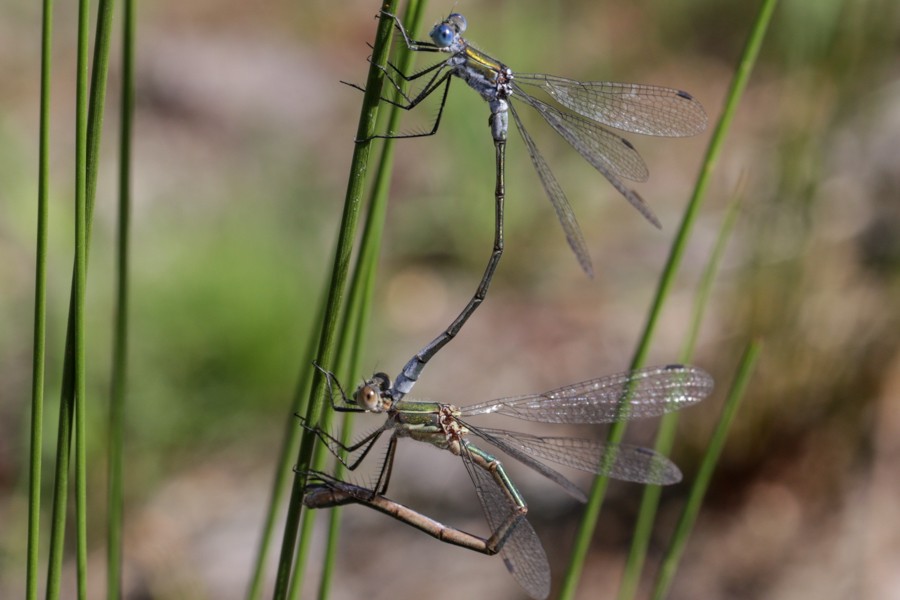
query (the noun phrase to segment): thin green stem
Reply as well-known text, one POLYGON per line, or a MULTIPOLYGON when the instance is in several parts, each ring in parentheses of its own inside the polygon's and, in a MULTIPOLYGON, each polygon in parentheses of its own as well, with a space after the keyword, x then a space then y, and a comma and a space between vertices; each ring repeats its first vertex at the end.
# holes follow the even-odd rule
MULTIPOLYGON (((346 367, 348 350, 352 345, 347 341, 358 336, 355 327, 357 323, 351 316, 361 313, 360 299, 356 288, 359 274, 359 264, 351 277, 351 282, 348 302, 341 318, 334 371, 339 380, 348 380, 346 367)), ((294 564, 293 575, 288 593, 288 598, 295 599, 300 597, 304 580, 306 562, 310 551, 312 538, 311 534, 316 515, 310 511, 305 511, 302 516, 298 540, 298 547, 294 564)), ((320 451, 315 451, 310 465, 313 470, 322 470, 325 458, 324 453, 320 451)), ((325 429, 330 429, 332 411, 326 410, 323 414, 319 426, 325 429)))
MULTIPOLYGON (((71 441, 72 416, 73 406, 70 396, 63 395, 60 404, 56 447, 57 451, 54 478, 54 494, 51 521, 51 534, 49 553, 46 598, 52 600, 59 598, 66 516, 66 509, 68 493, 71 441)), ((65 369, 63 384, 72 387, 70 371, 65 369)), ((70 319, 67 340, 72 340, 72 326, 74 321, 70 319)), ((72 349, 67 343, 67 359, 72 349)))
POLYGON ((667 595, 689 536, 697 517, 733 420, 745 392, 760 352, 760 343, 754 340, 746 348, 739 365, 737 374, 730 390, 721 414, 702 460, 696 477, 668 548, 665 554, 652 594, 653 600, 660 600, 667 595))
POLYGON ((311 390, 313 369, 311 367, 318 340, 320 336, 327 290, 323 286, 313 321, 313 328, 309 334, 307 347, 301 355, 303 357, 294 391, 291 408, 285 420, 285 428, 279 453, 268 506, 250 584, 247 595, 248 600, 257 600, 261 596, 263 577, 277 514, 291 474, 292 461, 297 452, 301 429, 296 425, 295 414, 305 413, 307 401, 311 390))
MULTIPOLYGON (((332 363, 340 308, 342 304, 359 213, 362 190, 367 169, 371 140, 356 143, 352 160, 344 207, 319 345, 316 362, 326 368, 332 363)), ((309 468, 316 437, 305 431, 302 436, 296 464, 298 471, 294 477, 275 585, 274 598, 280 600, 286 597, 302 508, 301 500, 306 481, 305 471, 309 468)), ((374 133, 382 88, 384 72, 378 67, 384 68, 388 53, 393 23, 388 19, 380 19, 378 25, 357 134, 357 140, 369 140, 374 133)), ((315 370, 306 416, 307 422, 314 426, 319 423, 325 394, 325 378, 315 370)), ((393 0, 385 0, 383 10, 393 11, 393 0)))
MULTIPOLYGON (((662 488, 660 486, 648 485, 644 490, 636 524, 633 531, 632 542, 619 591, 618 598, 622 600, 633 598, 636 593, 641 571, 644 564, 662 488)), ((736 220, 740 198, 736 196, 730 204, 708 263, 701 278, 694 304, 693 316, 687 334, 687 338, 679 360, 683 363, 691 362, 705 311, 724 251, 736 220)), ((673 412, 665 415, 661 418, 654 449, 662 455, 669 455, 673 446, 678 422, 678 413, 673 412)))
POLYGON ((39 558, 43 427, 46 331, 46 291, 47 229, 49 213, 48 194, 50 101, 51 83, 50 79, 52 50, 52 0, 43 0, 39 147, 35 280, 31 422, 27 559, 26 584, 26 599, 33 600, 37 599, 39 558))
POLYGON ((74 296, 75 300, 75 357, 74 361, 75 377, 75 450, 76 508, 77 586, 79 599, 87 599, 87 537, 86 428, 86 405, 85 324, 84 320, 86 275, 86 235, 87 147, 89 17, 89 0, 79 0, 76 101, 76 169, 75 270, 74 296))
POLYGON ((115 4, 113 0, 99 0, 98 6, 93 58, 88 121, 87 182, 87 239, 89 248, 94 202, 96 196, 97 178, 102 133, 110 49, 111 45, 112 22, 115 4))
MULTIPOLYGON (((727 95, 724 108, 709 145, 690 201, 687 207, 660 279, 644 330, 631 363, 631 368, 636 369, 644 364, 662 307, 668 295, 676 276, 695 221, 706 193, 711 173, 716 163, 735 112, 748 80, 763 40, 776 0, 763 0, 727 95)), ((573 598, 584 564, 608 484, 608 477, 595 478, 587 507, 578 531, 560 597, 567 600, 573 598)), ((626 421, 611 426, 607 439, 612 443, 620 443, 627 427, 626 421)))
MULTIPOLYGON (((323 564, 318 594, 319 600, 326 600, 330 595, 331 582, 335 566, 340 526, 341 511, 333 509, 328 512, 329 524, 323 564)), ((352 328, 354 333, 354 343, 350 346, 352 350, 347 372, 352 373, 358 372, 360 359, 362 355, 361 345, 365 343, 369 318, 371 311, 364 309, 355 311, 355 323, 352 328)), ((377 266, 377 254, 374 259, 364 263, 360 261, 359 269, 362 275, 363 305, 369 307, 374 288, 375 274, 377 266)), ((350 443, 354 418, 353 413, 344 413, 341 423, 341 443, 346 446, 350 443)), ((343 465, 338 462, 335 468, 335 477, 341 478, 343 471, 343 465)), ((307 515, 313 514, 308 510, 307 515)))
MULTIPOLYGON (((83 237, 82 249, 76 248, 65 345, 57 444, 57 463, 54 475, 54 495, 46 598, 58 598, 62 566, 73 420, 77 394, 76 367, 76 321, 79 272, 79 255, 83 252, 82 285, 86 279, 97 176, 97 169, 107 77, 112 9, 112 0, 101 0, 99 6, 90 91, 87 110, 86 143, 76 142, 76 190, 83 190, 83 215, 79 215, 76 201, 76 230, 82 224, 81 234, 76 231, 76 237, 83 237), (84 150, 83 160, 79 162, 78 154, 84 150), (78 176, 83 178, 82 185, 77 182, 78 176)), ((84 84, 87 80, 86 60, 87 54, 87 1, 79 7, 79 49, 77 102, 82 102, 84 84)), ((79 517, 77 526, 79 546, 85 542, 84 552, 86 556, 86 537, 79 532, 82 527, 86 528, 86 520, 79 517)), ((78 479, 85 474, 83 469, 76 473, 76 510, 87 495, 80 499, 78 479)), ((83 120, 84 110, 77 110, 76 119, 83 120)), ((83 123, 76 123, 76 131, 84 127, 83 123)), ((83 486, 86 493, 86 478, 83 486)), ((82 578, 78 585, 82 588, 82 578)))
MULTIPOLYGON (((354 275, 346 321, 355 320, 355 326, 345 328, 354 330, 354 339, 349 343, 350 361, 346 375, 352 377, 357 374, 363 351, 367 346, 368 323, 371 315, 370 309, 374 292, 374 285, 383 229, 385 223, 394 154, 395 140, 387 139, 383 147, 369 201, 369 209, 361 242, 361 247, 354 275)), ((330 511, 328 535, 318 597, 323 600, 329 596, 336 557, 340 525, 341 510, 336 508, 330 511)), ((401 20, 412 35, 418 30, 427 2, 416 0, 409 0, 401 20)), ((398 59, 398 68, 403 72, 409 72, 414 62, 413 53, 403 48, 398 59)), ((351 440, 353 413, 345 413, 342 423, 342 443, 347 444, 351 440)), ((402 110, 395 106, 389 113, 387 131, 396 131, 402 110)), ((337 464, 337 476, 340 477, 341 465, 337 464)), ((406 82, 402 82, 401 86, 405 92, 406 82)))
POLYGON ((108 600, 114 600, 122 596, 122 572, 123 550, 122 537, 124 498, 123 461, 124 413, 127 381, 130 229, 131 187, 131 152, 134 99, 134 30, 135 26, 133 0, 124 0, 122 49, 123 54, 120 120, 119 171, 119 211, 117 257, 116 311, 109 420, 108 463, 107 594, 108 600))

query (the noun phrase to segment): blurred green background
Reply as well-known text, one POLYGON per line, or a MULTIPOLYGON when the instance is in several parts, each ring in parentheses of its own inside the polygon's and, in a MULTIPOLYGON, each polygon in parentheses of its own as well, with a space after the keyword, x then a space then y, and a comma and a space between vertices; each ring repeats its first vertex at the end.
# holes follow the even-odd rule
MULTIPOLYGON (((377 2, 161 2, 138 3, 131 346, 126 441, 126 589, 130 598, 240 598, 246 589, 293 384, 310 359, 303 355, 337 231, 361 95, 338 81, 364 82, 377 2)), ((724 391, 746 340, 761 337, 764 352, 673 589, 673 598, 900 598, 900 483, 894 462, 900 451, 900 61, 900 6, 892 0, 783 0, 718 166, 672 302, 663 317, 651 361, 671 362, 678 356, 696 284, 730 199, 739 193, 743 207, 709 310, 697 359, 724 391)), ((526 122, 573 203, 594 261, 596 278, 581 275, 516 134, 509 143, 506 250, 488 300, 456 340, 431 363, 416 389, 418 397, 460 404, 546 389, 626 368, 710 133, 683 141, 631 137, 650 168, 651 180, 638 188, 665 226, 655 231, 551 130, 529 115, 526 122)), ((472 293, 488 256, 493 228, 493 153, 484 101, 456 81, 437 137, 399 143, 365 372, 396 372, 409 357, 449 322, 472 293)), ((468 39, 514 68, 582 79, 643 82, 686 89, 702 101, 714 122, 757 5, 706 0, 611 2, 467 1, 452 5, 469 19, 468 39)), ((20 597, 23 589, 35 244, 40 15, 38 3, 13 0, 0 6, 0 485, 0 597, 20 597)), ((333 598, 417 598, 425 586, 452 580, 454 586, 429 590, 428 597, 521 597, 500 561, 447 546, 356 506, 345 512, 340 569, 333 598)), ((119 58, 113 56, 90 268, 88 307, 91 590, 102 590, 105 426, 111 340, 119 58)), ((53 445, 72 256, 75 8, 64 3, 55 8, 46 444, 53 445)), ((391 496, 467 530, 482 531, 474 494, 457 459, 401 443, 391 496)), ((641 488, 617 482, 603 512, 580 591, 582 598, 606 598, 615 592, 641 488)), ((565 563, 581 508, 544 481, 515 469, 557 576, 565 563)), ((690 479, 721 404, 721 393, 683 415, 675 459, 690 479)), ((663 547, 688 486, 666 489, 654 551, 663 547)), ((404 120, 405 132, 428 127, 436 105, 404 120)), ((653 423, 632 426, 630 441, 651 443, 653 423)), ((430 3, 425 29, 452 9, 449 4, 430 3)), ((307 592, 315 589, 315 556, 307 592)))

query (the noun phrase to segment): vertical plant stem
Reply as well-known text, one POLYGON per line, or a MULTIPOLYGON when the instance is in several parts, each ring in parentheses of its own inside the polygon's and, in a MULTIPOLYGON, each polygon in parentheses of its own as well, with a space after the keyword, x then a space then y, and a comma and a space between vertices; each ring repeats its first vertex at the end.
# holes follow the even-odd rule
MULTIPOLYGON (((62 565, 68 491, 68 477, 70 461, 72 410, 71 391, 69 395, 62 394, 59 413, 56 447, 57 451, 54 478, 54 493, 52 513, 46 594, 47 600, 56 600, 59 596, 62 565)), ((71 376, 65 377, 69 370, 64 370, 63 384, 72 387, 71 376)), ((66 340, 72 340, 71 318, 66 340)), ((71 350, 67 343, 67 358, 71 350)))
MULTIPOLYGON (((331 583, 336 561, 337 548, 340 529, 340 523, 341 511, 332 509, 328 515, 329 522, 326 546, 318 593, 319 600, 326 600, 330 595, 331 583)), ((360 359, 362 352, 360 348, 367 336, 368 321, 371 311, 363 309, 355 311, 354 339, 353 350, 347 372, 352 373, 358 372, 360 359)), ((362 295, 366 296, 364 302, 367 307, 374 289, 377 255, 373 255, 365 264, 360 261, 362 295)), ((341 443, 345 445, 349 444, 352 435, 353 413, 344 413, 341 425, 341 443)), ((338 462, 335 468, 335 477, 341 478, 343 471, 343 465, 338 462)), ((306 515, 312 514, 309 510, 306 515)))
POLYGON ((26 582, 26 600, 35 600, 37 596, 38 567, 40 532, 44 393, 46 332, 46 289, 47 233, 49 210, 48 200, 49 158, 50 79, 52 48, 52 0, 44 0, 42 12, 40 116, 35 278, 32 385, 28 528, 26 582))
MULTIPOLYGON (((70 298, 61 389, 60 413, 58 425, 56 469, 54 475, 54 494, 46 598, 58 598, 63 555, 72 429, 76 399, 76 303, 79 275, 77 249, 73 269, 73 280, 70 298)), ((76 157, 76 177, 83 176, 83 186, 76 183, 76 189, 83 189, 83 220, 76 215, 76 225, 83 222, 83 279, 86 280, 87 262, 89 254, 98 160, 108 65, 112 4, 111 0, 101 0, 99 6, 90 92, 87 110, 86 143, 81 146, 85 155, 80 168, 76 157)), ((79 7, 79 52, 78 85, 82 87, 87 75, 86 58, 87 4, 79 7), (83 44, 84 68, 80 68, 83 44), (85 34, 82 43, 82 30, 85 34)), ((77 111, 76 118, 82 120, 83 111, 77 111)), ((79 151, 76 143, 76 155, 79 151)))
MULTIPOLYGON (((662 487, 648 484, 644 490, 636 524, 633 531, 632 542, 618 595, 619 600, 633 598, 636 593, 641 571, 644 564, 662 487)), ((679 360, 683 363, 691 362, 699 332, 720 262, 738 214, 738 196, 731 203, 721 226, 717 240, 700 283, 694 305, 693 316, 687 334, 687 339, 679 360)), ((678 420, 678 412, 665 414, 661 419, 654 449, 660 454, 668 456, 673 446, 678 420)))
POLYGON ((698 514, 714 470, 740 402, 743 397, 758 358, 760 347, 759 341, 753 341, 747 346, 741 360, 736 377, 730 390, 718 422, 709 443, 683 511, 676 526, 672 539, 664 557, 654 588, 652 596, 653 600, 660 600, 666 596, 669 590, 681 556, 698 514))
MULTIPOLYGON (((679 267, 697 215, 705 195, 711 173, 716 163, 739 101, 745 88, 766 32, 776 0, 763 0, 727 95, 723 113, 718 122, 705 155, 691 199, 687 207, 660 279, 644 330, 631 364, 633 370, 644 364, 662 307, 672 286, 679 267)), ((578 531, 560 597, 565 600, 573 598, 596 525, 609 479, 601 476, 595 479, 586 510, 578 531)), ((611 426, 607 440, 612 443, 620 443, 628 424, 622 421, 611 426)))
MULTIPOLYGON (((368 214, 361 243, 361 248, 354 277, 347 320, 353 319, 357 322, 353 328, 355 335, 350 347, 351 353, 348 375, 352 377, 358 372, 363 349, 367 347, 367 336, 378 258, 386 215, 394 154, 395 140, 387 139, 383 146, 370 197, 368 214)), ((328 535, 318 597, 323 600, 329 596, 338 543, 341 509, 335 508, 330 511, 328 535)), ((410 34, 415 36, 421 21, 427 2, 416 0, 409 0, 401 20, 410 34)), ((400 51, 397 65, 400 71, 406 73, 410 71, 414 61, 413 53, 404 47, 400 51)), ((342 443, 347 444, 351 440, 353 413, 345 413, 342 422, 342 443)), ((386 131, 396 131, 402 110, 395 106, 390 111, 386 131)), ((401 80, 401 88, 405 91, 408 86, 407 82, 401 80)), ((341 465, 338 463, 336 476, 340 477, 341 465)))
POLYGON ((87 523, 86 442, 85 325, 84 321, 86 272, 86 247, 87 137, 89 18, 89 0, 79 0, 76 101, 76 159, 75 262, 74 307, 75 325, 74 329, 75 349, 74 367, 75 371, 75 440, 76 464, 75 469, 76 487, 77 588, 79 600, 87 597, 86 583, 87 577, 87 523))
POLYGON ((123 471, 123 457, 124 413, 127 379, 129 287, 129 275, 131 183, 131 152, 134 99, 134 13, 133 0, 124 0, 122 51, 123 55, 120 125, 119 170, 119 211, 117 257, 116 318, 115 325, 109 422, 108 461, 107 566, 107 599, 114 600, 122 596, 122 572, 123 550, 122 538, 124 490, 123 471))
POLYGON ((301 517, 300 531, 298 549, 295 557, 294 570, 287 596, 291 600, 299 599, 304 580, 305 566, 309 555, 310 543, 306 538, 313 525, 315 518, 315 513, 308 511, 303 511, 301 517))
MULTIPOLYGON (((361 311, 359 294, 357 290, 359 277, 359 263, 351 279, 349 299, 341 317, 334 371, 339 379, 348 379, 346 366, 348 352, 352 345, 349 340, 354 339, 358 336, 355 329, 356 321, 349 316, 356 315, 361 311)), ((291 599, 299 598, 303 587, 305 568, 311 544, 311 533, 315 518, 314 513, 307 511, 302 514, 298 542, 298 549, 295 558, 293 572, 287 597, 291 599)), ((323 452, 314 452, 311 463, 311 469, 320 470, 323 466, 325 457, 323 452)), ((332 411, 324 410, 319 426, 327 430, 330 426, 332 411)), ((310 372, 313 370, 307 367, 310 372)))
MULTIPOLYGON (((326 368, 332 363, 339 311, 342 303, 349 267, 349 262, 359 214, 360 199, 367 169, 371 141, 358 141, 354 149, 343 214, 326 305, 316 362, 326 368)), ((298 471, 294 477, 275 585, 274 598, 280 600, 286 597, 302 508, 301 499, 316 437, 305 431, 301 436, 301 442, 296 463, 298 471)), ((387 58, 393 23, 390 19, 379 19, 377 31, 357 133, 357 140, 368 140, 373 135, 378 112, 384 73, 378 66, 383 68, 387 58)), ((306 416, 307 422, 314 426, 319 422, 325 393, 325 378, 315 370, 306 416)), ((384 0, 383 10, 393 11, 394 0, 384 0)))
POLYGON ((294 418, 296 414, 305 413, 306 403, 311 390, 313 370, 311 366, 316 348, 317 341, 320 337, 327 289, 322 285, 322 293, 318 301, 312 328, 309 334, 308 345, 301 355, 303 357, 294 391, 291 409, 285 421, 285 428, 279 453, 268 506, 250 584, 247 595, 247 600, 258 600, 261 596, 265 566, 274 529, 275 520, 291 473, 292 456, 296 456, 300 430, 294 418))

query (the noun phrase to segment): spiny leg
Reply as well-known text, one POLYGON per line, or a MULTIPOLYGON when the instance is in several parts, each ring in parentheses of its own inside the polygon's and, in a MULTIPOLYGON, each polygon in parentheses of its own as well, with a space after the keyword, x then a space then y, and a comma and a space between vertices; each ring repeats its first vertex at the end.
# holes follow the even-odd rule
POLYGON ((395 432, 391 437, 385 457, 381 469, 377 483, 374 489, 377 495, 382 495, 386 493, 387 489, 392 473, 398 438, 395 432))
MULTIPOLYGON (((406 75, 389 61, 388 66, 406 82, 412 82, 429 73, 436 71, 415 98, 410 98, 391 74, 384 66, 372 62, 369 56, 369 63, 383 72, 385 77, 402 97, 409 103, 405 105, 383 96, 380 100, 409 111, 428 96, 441 84, 437 81, 441 74, 440 70, 447 66, 447 62, 439 62, 412 75, 406 75)), ((340 82, 359 91, 365 92, 365 88, 357 84, 341 80, 340 82)))
POLYGON ((366 412, 364 408, 357 406, 349 400, 345 392, 340 383, 334 375, 334 373, 323 368, 314 362, 313 366, 322 373, 325 378, 329 393, 329 397, 332 405, 332 409, 338 412, 350 412, 357 413, 366 412), (336 385, 344 405, 335 404, 333 386, 336 385))
POLYGON ((393 14, 383 10, 379 14, 379 18, 387 17, 393 20, 396 27, 401 34, 407 47, 410 51, 433 52, 445 51, 432 42, 412 40, 406 30, 399 18, 393 14))
POLYGON ((432 136, 436 133, 440 125, 449 90, 452 73, 448 71, 442 74, 439 79, 425 88, 416 97, 409 101, 409 104, 404 104, 382 97, 381 100, 398 108, 409 111, 413 109, 442 85, 444 86, 444 90, 441 99, 436 118, 430 131, 421 133, 405 134, 375 134, 366 138, 355 140, 359 143, 363 143, 375 139, 402 139, 424 137, 432 136))
MULTIPOLYGON (((408 104, 404 104, 382 96, 380 100, 404 110, 411 110, 434 92, 442 84, 446 84, 437 117, 431 131, 425 133, 411 134, 389 134, 375 135, 355 141, 362 143, 375 139, 397 139, 423 137, 434 135, 438 129, 449 89, 449 83, 452 72, 446 72, 442 73, 442 69, 447 66, 447 61, 442 61, 409 76, 405 74, 393 64, 388 63, 395 73, 407 82, 415 80, 431 72, 436 71, 429 81, 415 98, 410 99, 383 65, 376 65, 408 104)), ((400 32, 407 47, 410 51, 423 52, 447 52, 444 48, 438 47, 434 43, 423 41, 412 41, 401 21, 394 15, 385 11, 381 11, 379 18, 385 17, 393 20, 396 27, 400 32)), ((342 83, 364 92, 366 90, 358 85, 342 81, 342 83)))
MULTIPOLYGON (((376 134, 362 140, 357 140, 357 142, 365 142, 374 139, 403 139, 425 137, 435 135, 439 127, 448 95, 451 78, 451 73, 447 72, 437 81, 435 85, 425 96, 429 95, 442 84, 444 85, 444 91, 442 95, 436 118, 430 131, 420 133, 404 134, 376 134)), ((388 100, 387 102, 404 110, 410 110, 420 103, 424 98, 421 94, 408 105, 404 105, 388 100)))
POLYGON ((340 440, 336 438, 320 427, 314 427, 307 424, 303 418, 298 416, 301 420, 301 426, 305 429, 315 434, 323 443, 330 453, 334 456, 348 469, 352 471, 356 470, 374 446, 376 442, 387 429, 383 426, 373 431, 354 444, 346 445, 340 440), (351 454, 361 448, 364 448, 363 452, 353 461, 349 463, 341 456, 340 451, 351 454))

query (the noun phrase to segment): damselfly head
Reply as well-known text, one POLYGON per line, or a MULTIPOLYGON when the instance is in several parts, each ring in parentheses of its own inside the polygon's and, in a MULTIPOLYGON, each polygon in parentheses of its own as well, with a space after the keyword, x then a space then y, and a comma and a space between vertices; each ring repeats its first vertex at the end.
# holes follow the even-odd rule
POLYGON ((466 29, 467 23, 465 17, 457 13, 452 13, 443 21, 435 26, 431 31, 429 35, 436 45, 442 48, 450 47, 456 40, 466 29))
POLYGON ((374 374, 372 378, 363 383, 354 393, 352 399, 354 403, 367 411, 376 412, 382 412, 390 408, 392 401, 385 395, 391 385, 390 377, 384 373, 380 372, 374 374))

